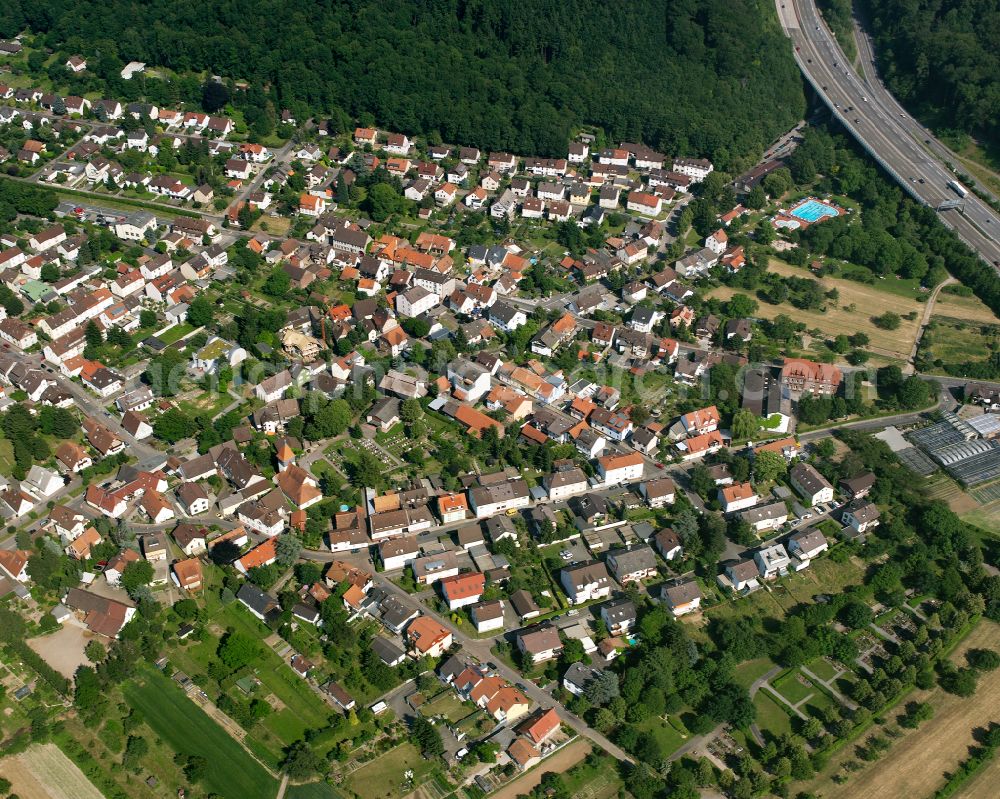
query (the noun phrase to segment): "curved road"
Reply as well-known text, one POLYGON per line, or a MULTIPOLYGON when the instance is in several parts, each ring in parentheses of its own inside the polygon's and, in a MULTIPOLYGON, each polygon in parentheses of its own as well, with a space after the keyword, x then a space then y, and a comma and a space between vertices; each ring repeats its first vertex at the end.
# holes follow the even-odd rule
POLYGON ((782 26, 794 45, 794 56, 803 74, 840 122, 893 178, 916 200, 938 211, 939 218, 987 263, 1000 270, 1000 216, 970 191, 962 199, 947 185, 955 176, 928 151, 928 145, 934 147, 936 140, 905 112, 884 88, 875 90, 876 77, 869 83, 859 77, 822 19, 813 0, 775 0, 782 26), (960 207, 942 207, 946 202, 960 207))

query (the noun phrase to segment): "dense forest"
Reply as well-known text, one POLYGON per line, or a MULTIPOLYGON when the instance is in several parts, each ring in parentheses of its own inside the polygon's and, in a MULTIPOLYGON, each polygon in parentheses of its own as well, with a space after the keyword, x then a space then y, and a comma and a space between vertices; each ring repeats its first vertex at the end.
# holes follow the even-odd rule
POLYGON ((879 65, 890 89, 901 101, 921 117, 941 130, 975 134, 1000 145, 1000 5, 994 0, 867 0, 866 10, 874 37, 879 65))
POLYGON ((0 37, 29 29, 51 50, 88 56, 88 69, 121 97, 136 93, 149 78, 126 82, 118 76, 122 65, 133 59, 180 73, 205 71, 262 87, 275 107, 326 115, 369 119, 390 129, 527 154, 563 155, 573 127, 584 123, 602 127, 612 139, 642 140, 671 154, 710 156, 727 171, 747 166, 772 139, 796 123, 806 111, 802 83, 770 3, 757 0, 654 0, 615 3, 553 0, 399 0, 390 4, 371 0, 215 0, 151 0, 139 4, 126 0, 8 0, 0 5, 0 37))

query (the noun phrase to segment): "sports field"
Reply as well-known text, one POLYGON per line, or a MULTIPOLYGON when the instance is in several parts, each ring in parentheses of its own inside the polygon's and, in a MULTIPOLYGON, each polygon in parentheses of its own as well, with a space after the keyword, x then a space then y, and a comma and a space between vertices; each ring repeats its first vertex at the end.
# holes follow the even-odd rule
POLYGON ((202 785, 207 793, 215 793, 227 799, 273 799, 277 792, 278 782, 241 746, 189 699, 177 685, 157 671, 148 670, 124 687, 124 694, 130 705, 142 713, 146 722, 165 743, 178 753, 205 756, 209 752, 212 766, 202 785))

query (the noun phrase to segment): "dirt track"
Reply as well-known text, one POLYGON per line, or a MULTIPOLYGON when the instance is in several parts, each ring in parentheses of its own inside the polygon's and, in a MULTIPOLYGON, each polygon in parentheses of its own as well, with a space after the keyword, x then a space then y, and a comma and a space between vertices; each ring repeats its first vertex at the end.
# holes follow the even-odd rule
POLYGON ((21 799, 103 799, 103 795, 90 782, 80 769, 53 744, 34 745, 17 756, 0 760, 0 773, 12 783, 12 793, 16 793, 21 799))

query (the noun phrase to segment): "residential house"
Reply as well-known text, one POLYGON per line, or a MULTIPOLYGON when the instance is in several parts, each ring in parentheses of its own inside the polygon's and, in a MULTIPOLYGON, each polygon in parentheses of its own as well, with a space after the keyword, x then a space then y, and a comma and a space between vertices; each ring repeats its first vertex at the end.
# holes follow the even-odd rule
POLYGON ((605 563, 597 561, 566 567, 560 570, 560 582, 566 593, 571 604, 580 604, 609 596, 612 589, 612 582, 605 563))
POLYGON ((479 602, 485 589, 485 575, 480 572, 460 574, 445 578, 439 581, 443 597, 452 611, 479 602))
POLYGON ((629 549, 609 551, 606 562, 616 580, 623 585, 630 582, 639 583, 643 580, 656 576, 658 572, 655 557, 652 548, 647 545, 643 545, 629 549))
POLYGON ((650 507, 655 509, 674 504, 676 493, 676 487, 673 481, 669 478, 658 478, 653 480, 642 482, 639 487, 640 492, 650 507))
POLYGON ((766 531, 776 529, 786 522, 788 518, 788 510, 783 500, 750 508, 740 513, 740 519, 750 525, 754 532, 759 534, 766 531))
POLYGON ((623 635, 635 626, 637 619, 636 605, 630 600, 623 597, 601 605, 600 615, 609 633, 614 636, 623 635))
POLYGON ((789 478, 792 486, 803 498, 810 507, 818 504, 832 501, 834 494, 833 486, 810 464, 801 462, 793 466, 789 473, 789 478))
POLYGON ((688 581, 662 588, 661 596, 670 611, 677 617, 696 611, 700 607, 701 593, 698 584, 693 579, 688 581))
POLYGON ((598 472, 605 485, 615 485, 640 479, 644 469, 644 457, 639 453, 634 452, 629 454, 604 456, 598 460, 598 472))
POLYGON ((670 528, 665 528, 657 532, 653 537, 653 541, 657 550, 663 558, 669 562, 682 556, 683 550, 679 536, 670 528))
POLYGON ((562 653, 563 643, 556 628, 548 625, 529 627, 516 633, 515 639, 518 649, 525 657, 530 658, 532 664, 536 664, 557 658, 562 653))
POLYGON ((758 567, 761 576, 767 581, 786 574, 791 561, 784 546, 780 543, 758 550, 754 555, 754 560, 758 567))
POLYGON ((498 600, 482 601, 472 605, 470 609, 470 615, 478 633, 483 633, 503 629, 504 625, 504 609, 503 602, 498 600))
POLYGON ((760 585, 758 579, 760 575, 757 563, 752 559, 746 559, 741 561, 727 565, 723 573, 720 577, 720 583, 738 593, 748 593, 757 589, 760 585))
POLYGON ((406 629, 406 636, 412 652, 419 657, 441 657, 451 645, 453 640, 452 632, 428 616, 422 615, 414 619, 406 629))
POLYGON ((198 558, 191 558, 175 562, 172 567, 172 577, 176 585, 183 590, 192 592, 201 590, 203 583, 202 565, 198 558))
POLYGON ((878 507, 870 501, 864 498, 859 498, 851 501, 844 509, 841 517, 844 524, 851 527, 857 533, 864 533, 880 524, 879 518, 880 514, 878 507))
POLYGON ((828 550, 829 545, 823 533, 816 529, 809 529, 795 532, 787 539, 787 550, 790 555, 805 564, 822 553, 828 550))
POLYGON ((725 513, 732 513, 752 507, 759 502, 759 497, 750 481, 721 487, 718 492, 720 502, 725 513))

